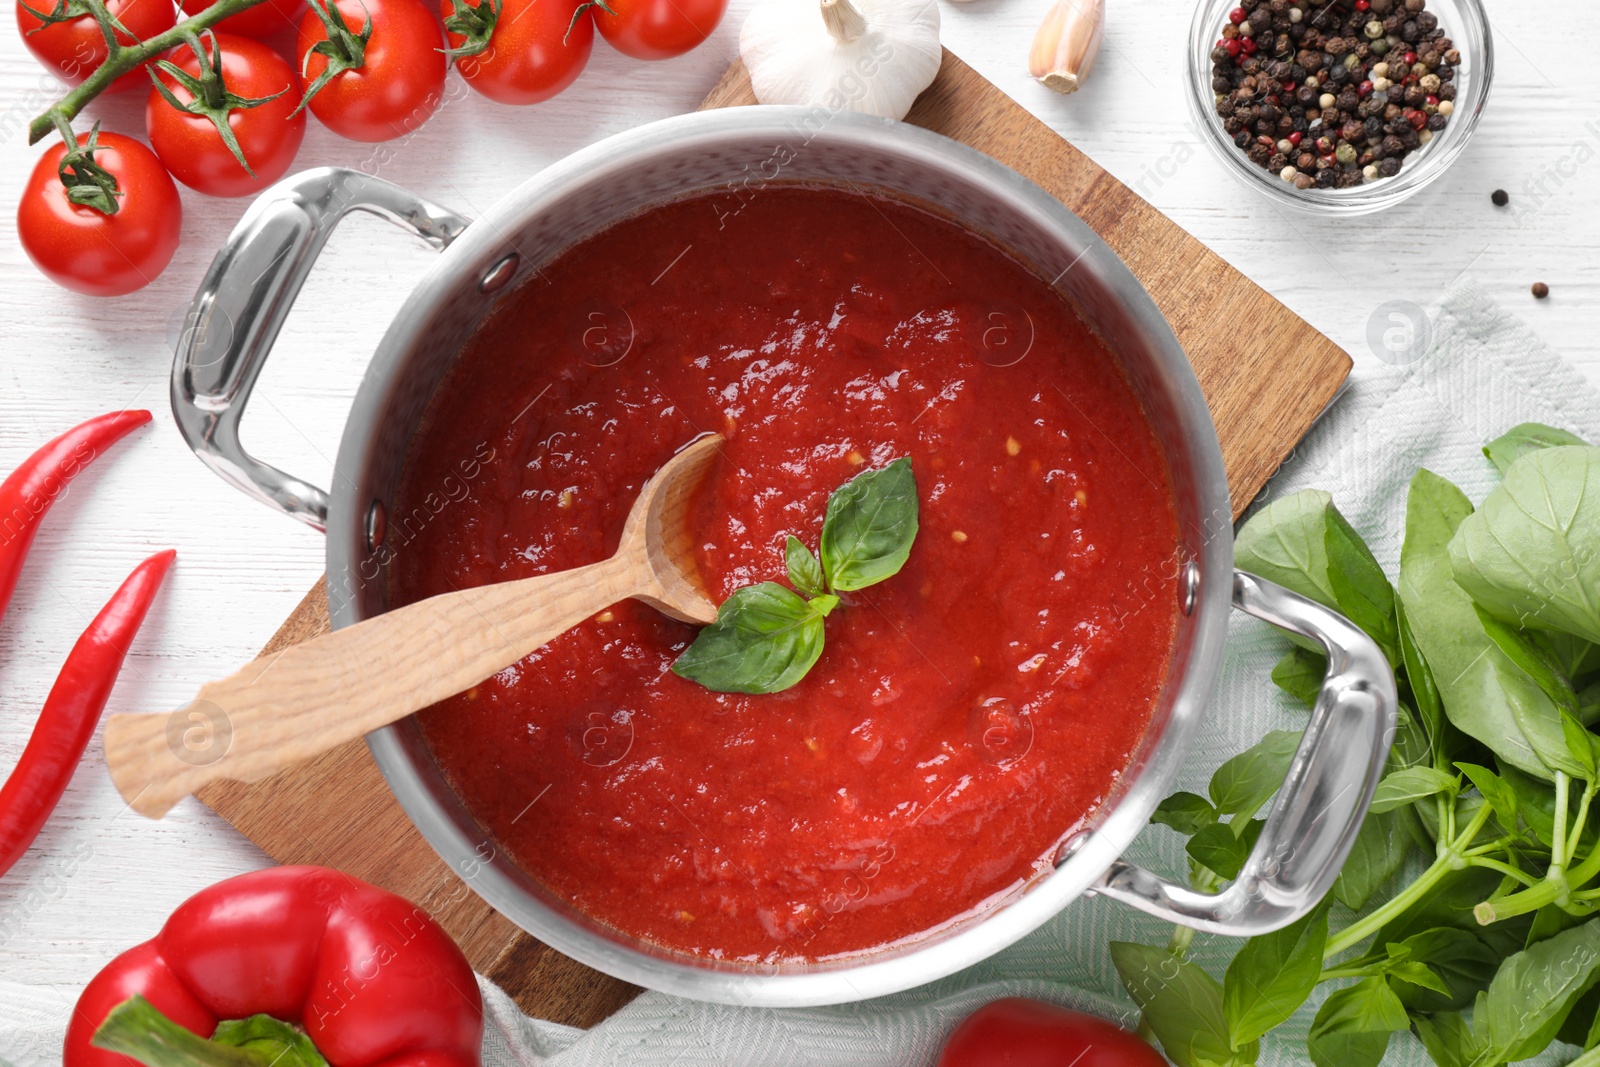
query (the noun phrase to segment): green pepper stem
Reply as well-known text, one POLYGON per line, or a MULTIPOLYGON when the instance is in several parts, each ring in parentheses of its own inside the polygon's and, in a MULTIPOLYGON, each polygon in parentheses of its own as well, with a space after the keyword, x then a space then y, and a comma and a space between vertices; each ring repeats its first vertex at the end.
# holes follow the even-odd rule
POLYGON ((174 1022, 141 995, 135 995, 111 1011, 96 1031, 90 1043, 96 1047, 128 1056, 150 1067, 271 1067, 271 1060, 263 1054, 250 1049, 219 1044, 202 1037, 174 1022))
MULTIPOLYGON (((31 121, 29 127, 29 144, 36 143, 54 128, 58 117, 70 123, 88 103, 108 88, 118 78, 171 48, 183 44, 186 38, 211 28, 224 19, 265 0, 217 0, 202 11, 159 34, 129 46, 116 41, 114 35, 107 33, 108 55, 88 78, 31 121)), ((103 0, 85 0, 85 4, 99 18, 98 4, 103 10, 103 0)))

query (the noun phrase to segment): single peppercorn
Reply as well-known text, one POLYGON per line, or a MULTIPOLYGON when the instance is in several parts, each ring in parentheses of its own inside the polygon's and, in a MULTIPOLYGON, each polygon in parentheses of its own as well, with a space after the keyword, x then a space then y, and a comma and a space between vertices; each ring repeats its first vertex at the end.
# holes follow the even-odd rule
POLYGON ((1494 205, 1498 207, 1504 207, 1508 205, 1509 201, 1509 194, 1503 189, 1497 189, 1491 195, 1491 200, 1494 205))
POLYGON ((1549 295, 1549 286, 1542 282, 1537 282, 1532 285, 1531 290, 1533 296, 1537 299, 1541 300, 1546 299, 1549 295))

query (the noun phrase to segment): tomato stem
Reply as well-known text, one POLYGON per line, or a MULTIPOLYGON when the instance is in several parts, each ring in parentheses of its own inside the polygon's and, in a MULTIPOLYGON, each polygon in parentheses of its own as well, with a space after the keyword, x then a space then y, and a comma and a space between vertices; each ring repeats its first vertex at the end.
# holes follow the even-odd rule
POLYGON ((64 117, 54 116, 56 126, 67 148, 58 165, 58 175, 71 203, 92 208, 108 216, 113 215, 119 210, 118 197, 123 195, 114 176, 95 162, 93 156, 98 149, 99 121, 95 122, 83 144, 79 144, 69 122, 64 117))
POLYGON ((184 40, 198 59, 199 75, 192 75, 168 60, 157 60, 150 74, 155 89, 169 105, 178 111, 206 118, 212 122, 220 138, 247 173, 254 179, 255 174, 245 157, 229 122, 229 115, 233 109, 246 109, 270 102, 288 91, 287 87, 266 98, 243 98, 228 91, 223 80, 221 46, 211 31, 204 31, 212 43, 209 54, 201 35, 186 34, 184 40), (157 68, 190 94, 191 100, 181 101, 156 72, 157 68))
POLYGON ((501 11, 501 0, 482 0, 475 4, 468 0, 452 0, 452 14, 444 20, 444 27, 449 33, 466 38, 462 46, 444 49, 444 54, 448 57, 458 59, 480 54, 488 48, 501 11))
POLYGON ((193 36, 213 27, 227 17, 254 6, 265 0, 219 0, 192 17, 151 38, 129 44, 122 44, 110 28, 121 26, 106 8, 103 0, 78 0, 96 19, 107 38, 108 56, 86 79, 29 123, 29 144, 36 143, 56 127, 57 116, 70 123, 88 103, 107 89, 118 78, 171 48, 184 43, 187 36, 193 36))
POLYGON ((363 1, 364 22, 360 31, 351 31, 337 5, 329 0, 309 0, 310 6, 324 26, 327 37, 313 46, 303 58, 300 72, 303 77, 307 74, 312 54, 324 55, 326 61, 325 68, 308 87, 294 113, 301 111, 322 88, 336 76, 350 70, 359 70, 364 66, 365 49, 373 31, 372 18, 363 1))

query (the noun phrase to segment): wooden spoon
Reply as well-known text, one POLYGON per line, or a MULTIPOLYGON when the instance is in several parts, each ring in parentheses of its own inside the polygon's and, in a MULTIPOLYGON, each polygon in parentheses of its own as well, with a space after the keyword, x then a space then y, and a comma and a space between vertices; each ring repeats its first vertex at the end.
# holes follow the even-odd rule
POLYGON ((715 620, 717 607, 706 597, 694 560, 695 533, 689 521, 689 503, 724 438, 710 433, 682 449, 646 483, 628 516, 617 552, 608 560, 570 570, 446 593, 396 609, 251 662, 231 677, 204 685, 192 705, 171 714, 122 714, 109 717, 104 734, 107 763, 115 785, 132 810, 159 819, 180 799, 214 779, 252 782, 393 722, 480 683, 605 607, 632 596, 676 619, 705 625, 715 620))

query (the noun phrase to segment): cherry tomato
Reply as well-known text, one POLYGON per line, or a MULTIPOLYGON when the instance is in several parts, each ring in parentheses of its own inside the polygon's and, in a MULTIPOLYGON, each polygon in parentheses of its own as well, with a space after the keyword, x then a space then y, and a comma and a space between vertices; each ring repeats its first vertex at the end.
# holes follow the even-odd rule
MULTIPOLYGON (((110 216, 93 207, 71 203, 57 170, 67 145, 58 143, 43 154, 30 175, 19 206, 17 225, 21 245, 39 269, 59 285, 86 294, 104 296, 124 295, 149 283, 168 265, 179 243, 182 209, 177 188, 155 155, 136 139, 113 133, 99 133, 92 161, 115 178, 121 194, 117 199, 118 210, 110 216)), ((90 135, 80 134, 77 143, 84 144, 90 135)))
MULTIPOLYGON (((224 19, 214 27, 217 31, 255 38, 262 38, 294 30, 306 8, 304 0, 262 0, 264 1, 224 19)), ((178 6, 186 18, 199 13, 209 6, 210 0, 178 0, 178 6)))
POLYGON ((717 26, 726 11, 727 0, 606 0, 606 4, 615 14, 609 14, 597 4, 592 9, 595 25, 608 43, 623 54, 642 60, 659 60, 681 55, 703 42, 717 26))
MULTIPOLYGON (((458 56, 456 66, 469 86, 491 99, 508 104, 533 104, 557 95, 575 81, 584 68, 592 51, 594 24, 586 12, 573 19, 578 4, 572 0, 502 0, 487 47, 476 54, 458 56)), ((441 16, 447 19, 467 4, 469 0, 441 0, 441 16)), ((451 31, 447 35, 452 48, 460 48, 469 38, 451 31)))
MULTIPOLYGON (((362 34, 370 26, 370 37, 352 53, 353 66, 337 73, 313 94, 308 107, 322 123, 340 135, 357 141, 385 141, 404 135, 422 125, 442 102, 447 65, 443 32, 432 11, 419 0, 336 0, 338 10, 351 34, 362 34)), ((329 58, 311 49, 331 36, 315 9, 301 19, 295 55, 301 58, 304 81, 309 89, 328 68, 329 58)))
MULTIPOLYGON (((16 19, 25 45, 41 63, 53 70, 71 86, 82 83, 108 55, 103 33, 93 17, 87 14, 49 25, 28 10, 50 13, 55 5, 53 0, 27 0, 16 4, 16 19)), ((170 29, 176 22, 171 0, 108 0, 107 8, 135 38, 145 39, 170 29)), ((149 78, 142 66, 117 77, 108 91, 115 92, 149 85, 149 78)))
POLYGON ((1036 1001, 1007 997, 984 1006, 963 1021, 949 1038, 936 1067, 1113 1067, 1166 1067, 1166 1059, 1138 1037, 1102 1019, 1036 1001))
MULTIPOLYGON (((215 34, 215 43, 203 37, 208 56, 214 55, 213 48, 221 49, 223 85, 229 93, 242 98, 275 98, 253 107, 231 109, 227 122, 254 176, 239 163, 209 118, 176 109, 152 87, 146 105, 146 120, 152 147, 176 180, 212 196, 233 197, 257 193, 287 172, 304 138, 305 112, 296 113, 299 81, 289 64, 272 49, 256 41, 228 34, 215 34)), ((169 52, 167 58, 190 75, 200 74, 199 58, 186 47, 169 52)), ((188 103, 193 96, 165 73, 159 75, 179 100, 188 103)))

